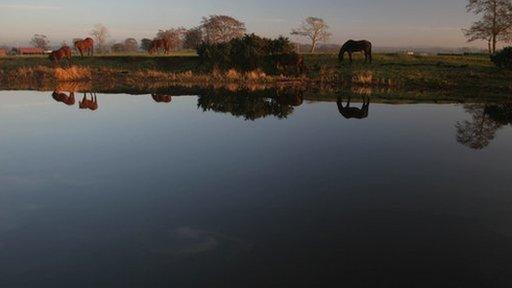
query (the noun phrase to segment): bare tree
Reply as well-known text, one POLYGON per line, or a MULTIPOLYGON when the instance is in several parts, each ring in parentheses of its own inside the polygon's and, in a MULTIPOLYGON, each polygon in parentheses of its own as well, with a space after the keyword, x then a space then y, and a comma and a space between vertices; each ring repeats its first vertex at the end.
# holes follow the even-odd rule
POLYGON ((157 34, 157 39, 163 39, 168 47, 169 50, 176 50, 181 47, 183 42, 183 38, 187 30, 184 28, 179 27, 181 28, 174 28, 166 30, 160 30, 157 34))
POLYGON ((478 21, 473 23, 471 27, 463 30, 469 42, 480 40, 487 41, 490 54, 491 53, 496 53, 497 42, 510 42, 512 31, 512 0, 468 0, 467 11, 483 17, 478 21))
POLYGON ((109 32, 107 28, 102 24, 96 24, 94 28, 91 32, 91 36, 93 36, 94 37, 97 44, 97 48, 99 52, 100 51, 105 52, 106 48, 106 43, 110 33, 109 32))
POLYGON ((31 40, 31 43, 34 47, 43 49, 44 50, 48 50, 49 48, 49 43, 50 43, 47 37, 47 36, 40 34, 35 34, 31 40))
POLYGON ((319 42, 324 42, 328 41, 332 34, 328 32, 329 27, 323 19, 314 17, 309 17, 302 23, 301 27, 292 30, 291 34, 303 37, 308 37, 311 41, 311 54, 315 51, 317 46, 319 42))
POLYGON ((185 33, 183 47, 186 49, 195 49, 202 43, 203 39, 203 33, 201 29, 202 28, 197 27, 195 28, 190 29, 185 33))
POLYGON ((132 38, 127 38, 124 42, 124 47, 125 51, 130 52, 136 52, 138 49, 138 43, 136 39, 132 38))
POLYGON ((230 40, 243 37, 246 31, 245 23, 242 22, 232 17, 224 15, 211 15, 208 17, 203 17, 201 25, 204 35, 204 41, 210 43, 218 43, 229 42, 230 40))

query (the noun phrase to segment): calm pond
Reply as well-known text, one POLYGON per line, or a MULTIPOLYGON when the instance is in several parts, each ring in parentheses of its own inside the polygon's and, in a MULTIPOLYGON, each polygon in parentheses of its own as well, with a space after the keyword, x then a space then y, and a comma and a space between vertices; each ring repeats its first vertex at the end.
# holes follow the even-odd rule
POLYGON ((158 95, 87 94, 84 102, 82 92, 75 95, 48 92, 2 91, 0 97, 0 287, 315 287, 339 282, 339 287, 512 287, 512 106, 508 104, 414 104, 394 105, 353 101, 349 108, 343 103, 306 101, 292 95, 272 99, 215 95, 171 97, 158 95))

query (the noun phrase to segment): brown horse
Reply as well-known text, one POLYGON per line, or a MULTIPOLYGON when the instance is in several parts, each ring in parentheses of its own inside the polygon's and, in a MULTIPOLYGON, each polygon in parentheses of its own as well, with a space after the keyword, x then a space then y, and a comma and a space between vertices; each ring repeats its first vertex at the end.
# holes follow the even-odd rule
POLYGON ((349 40, 342 47, 339 53, 339 61, 342 62, 344 57, 344 53, 348 53, 351 64, 353 61, 352 54, 356 52, 363 52, 365 57, 365 62, 370 61, 368 62, 372 63, 372 43, 366 40, 359 41, 349 40))
POLYGON ((168 54, 170 51, 170 46, 166 40, 162 39, 156 39, 151 42, 148 52, 151 54, 157 53, 162 50, 163 50, 165 54, 168 54))
POLYGON ((74 45, 76 49, 83 58, 84 54, 87 54, 87 56, 93 56, 94 52, 94 40, 91 38, 87 38, 84 40, 76 41, 74 44, 74 45))
POLYGON ((65 59, 67 59, 69 66, 71 63, 71 57, 72 53, 71 50, 68 46, 64 46, 59 49, 50 53, 49 58, 49 59, 54 65, 58 65, 60 60, 65 59))
POLYGON ((74 92, 70 92, 69 97, 66 93, 59 91, 54 91, 52 95, 52 98, 58 102, 63 103, 69 106, 71 106, 75 104, 75 99, 74 92))
POLYGON ((83 97, 82 101, 79 102, 79 108, 82 109, 88 109, 92 111, 96 111, 98 108, 98 106, 97 97, 95 93, 90 93, 91 95, 91 99, 88 99, 87 94, 88 93, 84 93, 84 97, 83 97))
POLYGON ((306 67, 304 63, 304 57, 294 52, 292 53, 288 53, 280 54, 275 56, 275 61, 276 69, 285 73, 289 72, 294 73, 298 75, 302 74, 306 71, 306 67))
POLYGON ((172 99, 172 96, 169 95, 153 94, 152 93, 152 97, 155 102, 160 103, 171 103, 172 99))
POLYGON ((339 112, 344 118, 349 119, 364 119, 368 117, 369 115, 370 100, 369 97, 363 97, 363 104, 362 108, 359 108, 351 107, 351 99, 349 96, 346 106, 344 105, 342 97, 338 97, 337 104, 339 112))

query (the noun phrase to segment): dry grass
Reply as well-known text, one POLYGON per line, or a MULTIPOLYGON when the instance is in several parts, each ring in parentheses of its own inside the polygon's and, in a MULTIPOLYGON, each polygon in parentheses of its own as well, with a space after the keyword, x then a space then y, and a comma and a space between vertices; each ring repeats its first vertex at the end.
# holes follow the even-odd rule
POLYGON ((355 72, 353 76, 352 77, 352 82, 353 84, 362 85, 370 85, 374 84, 374 76, 372 71, 361 71, 359 72, 355 72))
POLYGON ((56 68, 54 71, 55 78, 60 82, 69 82, 74 81, 72 82, 81 81, 88 81, 92 80, 92 73, 90 69, 76 66, 72 66, 72 67, 64 69, 62 68, 56 68))

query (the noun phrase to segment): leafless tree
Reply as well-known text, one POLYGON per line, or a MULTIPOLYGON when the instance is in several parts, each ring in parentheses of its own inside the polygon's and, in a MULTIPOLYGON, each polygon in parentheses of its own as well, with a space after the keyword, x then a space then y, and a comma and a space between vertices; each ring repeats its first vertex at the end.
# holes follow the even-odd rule
POLYGON ((310 52, 313 53, 316 49, 319 42, 324 42, 328 41, 332 34, 328 32, 329 27, 323 19, 314 17, 309 17, 302 23, 301 27, 292 30, 291 34, 303 37, 308 37, 311 41, 311 48, 310 52))
POLYGON ((105 52, 106 48, 106 43, 108 38, 110 34, 108 28, 107 28, 102 24, 96 24, 94 28, 91 32, 91 37, 92 35, 95 39, 97 46, 98 51, 105 52))
POLYGON ((170 50, 176 50, 182 46, 184 36, 187 30, 184 28, 179 27, 181 28, 174 28, 166 30, 159 30, 156 37, 158 39, 163 39, 170 50))
POLYGON ((512 0, 468 0, 467 11, 475 14, 481 16, 480 20, 473 23, 471 27, 463 30, 465 35, 469 41, 483 40, 488 42, 489 53, 496 53, 497 43, 502 42, 510 42, 512 39, 512 0))
POLYGON ((31 43, 34 47, 43 49, 44 50, 48 50, 49 48, 49 43, 50 43, 47 37, 47 36, 40 34, 35 34, 31 40, 31 43))
POLYGON ((203 41, 203 33, 200 27, 190 29, 185 33, 183 47, 186 49, 196 49, 203 41))
POLYGON ((208 17, 203 17, 201 25, 204 35, 204 41, 210 43, 221 43, 230 41, 230 40, 243 37, 246 31, 245 23, 242 22, 232 17, 224 15, 211 15, 208 17))

